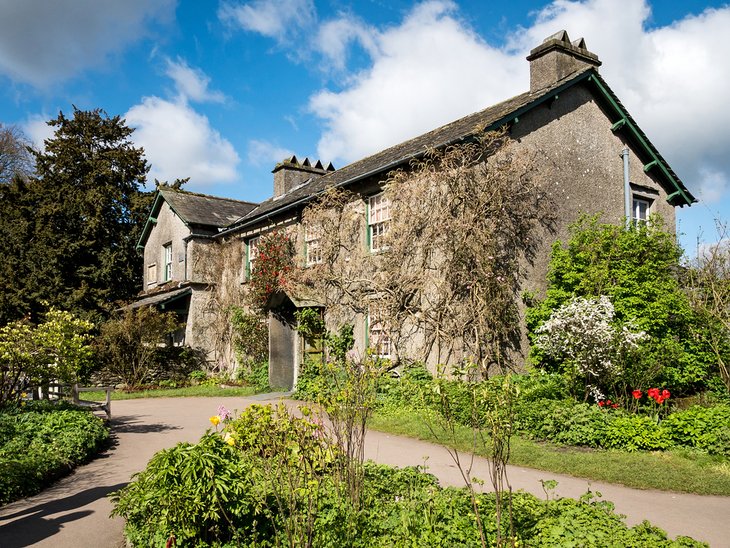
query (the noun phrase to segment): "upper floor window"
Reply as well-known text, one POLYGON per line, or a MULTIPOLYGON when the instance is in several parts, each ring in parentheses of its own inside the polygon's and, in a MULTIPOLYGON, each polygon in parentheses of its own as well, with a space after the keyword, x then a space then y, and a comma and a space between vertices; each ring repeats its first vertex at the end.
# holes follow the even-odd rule
POLYGON ((389 227, 390 215, 390 206, 389 201, 382 192, 376 195, 372 196, 368 199, 368 235, 369 247, 371 251, 379 251, 385 249, 384 239, 389 227))
POLYGON ((392 349, 391 340, 389 333, 385 328, 381 320, 376 306, 371 305, 369 309, 367 321, 368 325, 368 345, 374 352, 374 354, 381 358, 390 358, 392 349))
POLYGON ((153 263, 147 266, 147 285, 152 285, 157 283, 157 263, 153 263))
POLYGON ((322 263, 323 259, 320 243, 321 234, 319 228, 308 226, 310 227, 305 227, 305 263, 307 266, 311 266, 322 263))
POLYGON ((246 254, 246 275, 247 279, 249 279, 254 268, 255 262, 258 256, 259 250, 259 245, 260 239, 257 235, 257 237, 250 238, 247 243, 246 254))
POLYGON ((168 281, 172 280, 172 243, 169 243, 163 246, 164 260, 164 277, 163 281, 168 281))
POLYGON ((652 201, 651 199, 639 196, 634 196, 632 200, 632 221, 635 223, 648 221, 651 211, 652 201))

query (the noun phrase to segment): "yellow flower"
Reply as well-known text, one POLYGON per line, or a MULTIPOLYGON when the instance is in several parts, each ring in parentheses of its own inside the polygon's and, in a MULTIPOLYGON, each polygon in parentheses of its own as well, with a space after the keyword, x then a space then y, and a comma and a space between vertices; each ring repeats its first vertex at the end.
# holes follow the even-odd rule
POLYGON ((215 426, 217 426, 220 422, 220 418, 218 415, 214 415, 209 418, 210 422, 215 426))
POLYGON ((234 446, 235 444, 235 439, 228 433, 225 434, 224 441, 230 446, 234 446))

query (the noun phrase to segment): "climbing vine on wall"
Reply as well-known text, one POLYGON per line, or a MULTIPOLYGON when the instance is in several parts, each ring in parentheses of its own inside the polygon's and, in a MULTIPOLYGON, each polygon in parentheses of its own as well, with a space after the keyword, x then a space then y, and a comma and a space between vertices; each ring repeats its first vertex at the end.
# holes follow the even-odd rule
POLYGON ((289 235, 280 229, 261 236, 258 246, 257 255, 251 263, 249 300, 252 306, 258 310, 263 309, 271 295, 279 289, 285 286, 289 275, 294 268, 294 245, 289 235))

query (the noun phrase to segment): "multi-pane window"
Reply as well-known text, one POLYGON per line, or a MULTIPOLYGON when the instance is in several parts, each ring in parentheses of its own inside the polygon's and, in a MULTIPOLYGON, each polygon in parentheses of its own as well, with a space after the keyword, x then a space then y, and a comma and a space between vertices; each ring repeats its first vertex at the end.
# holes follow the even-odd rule
POLYGON ((322 263, 323 259, 322 254, 322 250, 320 244, 320 239, 321 235, 320 231, 317 227, 313 227, 305 227, 305 257, 307 266, 311 266, 322 263))
POLYGON ((246 268, 247 278, 250 278, 250 276, 253 271, 256 259, 257 259, 259 250, 259 245, 260 237, 255 237, 248 240, 247 247, 247 261, 246 268))
POLYGON ((385 248, 384 239, 389 227, 390 213, 390 205, 388 200, 382 192, 368 199, 368 232, 370 248, 371 251, 378 251, 385 248))
POLYGON ((168 281, 172 280, 172 242, 163 246, 164 260, 164 277, 163 281, 168 281))
POLYGON ((641 222, 645 222, 648 220, 651 210, 652 201, 646 198, 634 196, 632 203, 632 220, 634 223, 641 222))
POLYGON ((370 306, 368 316, 368 345, 378 357, 385 358, 390 358, 391 354, 391 341, 390 336, 382 322, 379 316, 378 310, 376 306, 370 306))

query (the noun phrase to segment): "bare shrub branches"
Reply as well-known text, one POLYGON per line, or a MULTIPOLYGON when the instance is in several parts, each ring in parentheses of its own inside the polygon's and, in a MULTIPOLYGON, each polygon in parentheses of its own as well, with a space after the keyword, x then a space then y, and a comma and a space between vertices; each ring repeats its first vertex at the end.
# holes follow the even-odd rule
POLYGON ((480 133, 477 139, 441 150, 429 151, 423 158, 413 161, 409 169, 391 173, 385 185, 385 197, 389 200, 391 216, 382 251, 371 254, 362 241, 367 228, 363 214, 364 204, 352 194, 333 190, 304 212, 304 224, 318 229, 323 262, 304 272, 302 281, 314 288, 329 309, 351 321, 353 314, 366 312, 373 302, 377 302, 379 320, 389 332, 398 355, 433 363, 452 363, 467 359, 480 365, 482 375, 492 366, 502 371, 511 368, 513 355, 521 348, 518 297, 527 264, 532 260, 539 244, 540 228, 553 226, 546 193, 539 188, 534 159, 518 149, 504 131, 480 133))

